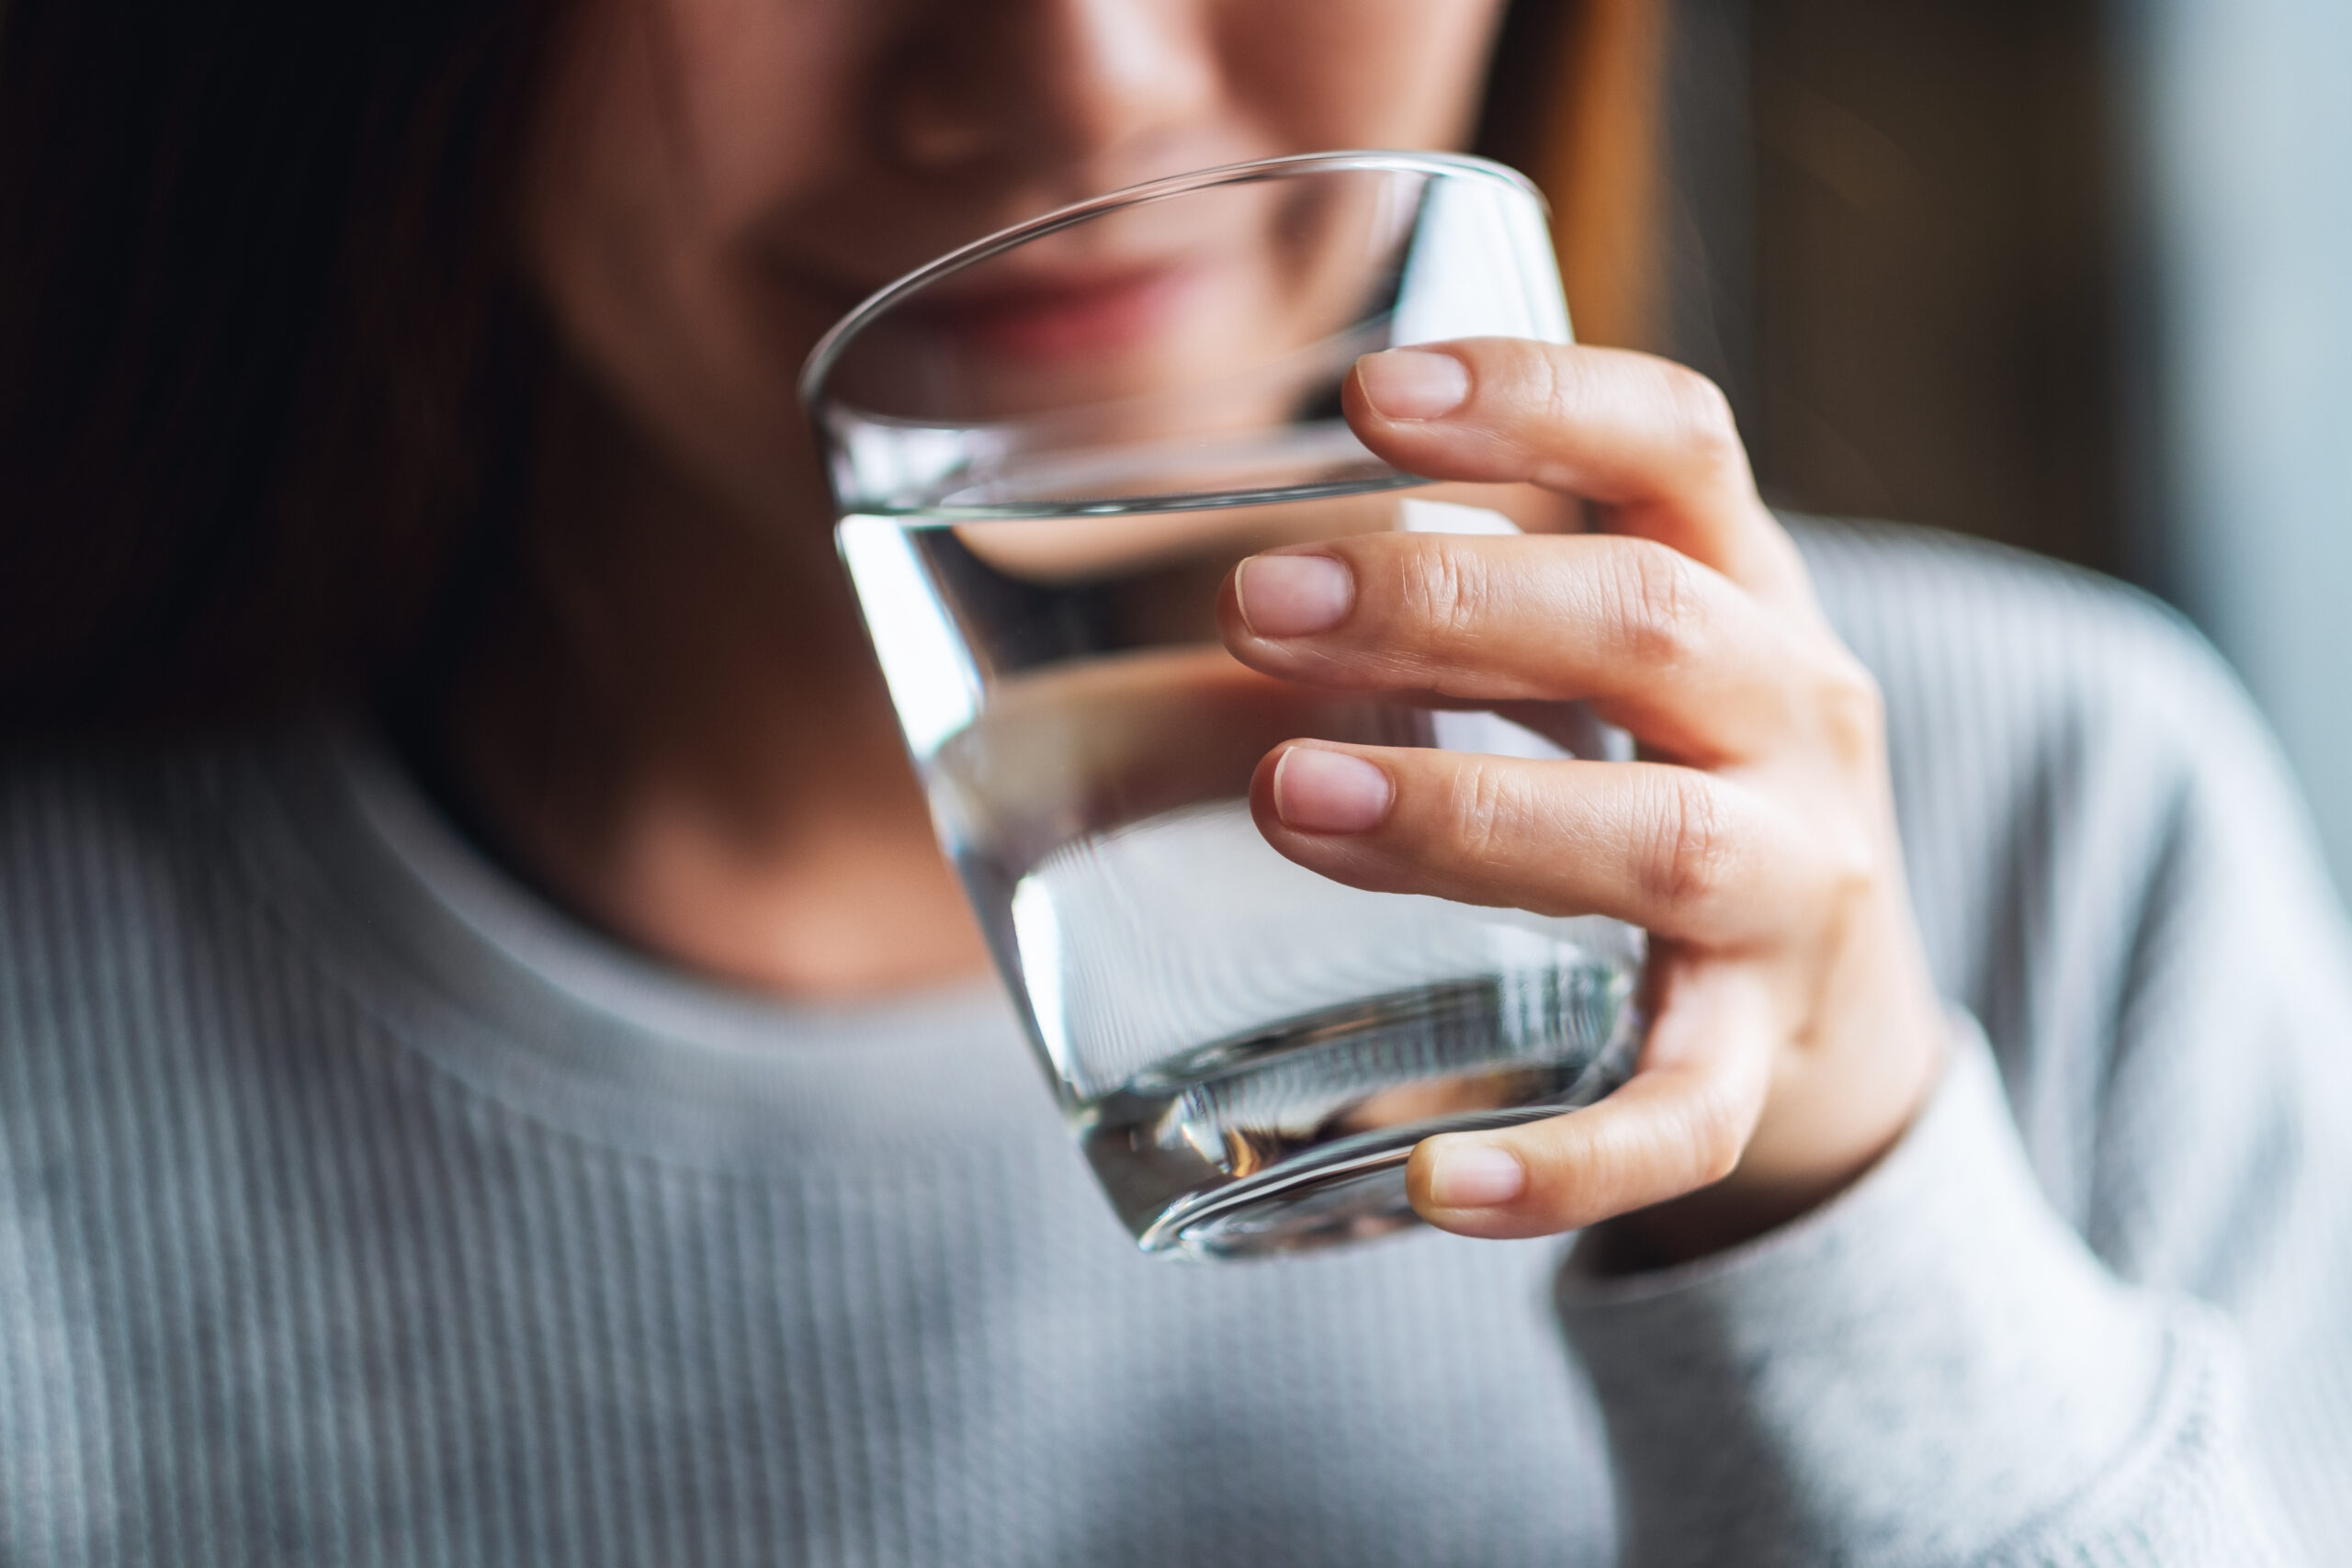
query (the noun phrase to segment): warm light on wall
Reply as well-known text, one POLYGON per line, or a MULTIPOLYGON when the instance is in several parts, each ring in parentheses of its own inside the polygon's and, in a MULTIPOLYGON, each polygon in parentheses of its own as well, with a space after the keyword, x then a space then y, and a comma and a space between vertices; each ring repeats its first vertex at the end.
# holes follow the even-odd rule
POLYGON ((1661 0, 1581 0, 1562 29, 1556 90, 1546 97, 1530 173, 1553 204, 1555 239, 1577 335, 1583 342, 1625 346, 1655 346, 1659 310, 1659 214, 1663 153, 1660 117, 1667 20, 1661 0))

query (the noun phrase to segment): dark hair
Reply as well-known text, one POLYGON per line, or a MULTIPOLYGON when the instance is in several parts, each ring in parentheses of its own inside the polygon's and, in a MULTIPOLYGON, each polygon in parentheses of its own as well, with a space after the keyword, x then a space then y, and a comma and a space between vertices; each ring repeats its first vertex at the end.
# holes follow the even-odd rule
POLYGON ((337 0, 331 4, 9 0, 0 38, 0 726, 11 730, 141 722, 273 706, 336 679, 363 679, 413 656, 440 614, 455 567, 498 509, 537 351, 503 257, 503 210, 549 9, 528 0, 337 0))
MULTIPOLYGON (((549 349, 505 254, 519 148, 559 0, 8 0, 0 8, 0 733, 117 728, 254 716, 334 688, 368 690, 420 679, 510 571, 549 349)), ((1524 74, 1556 6, 1521 0, 1507 21, 1502 69, 1524 74)), ((1508 156, 1533 122, 1506 101, 1489 107, 1486 137, 1508 156)))

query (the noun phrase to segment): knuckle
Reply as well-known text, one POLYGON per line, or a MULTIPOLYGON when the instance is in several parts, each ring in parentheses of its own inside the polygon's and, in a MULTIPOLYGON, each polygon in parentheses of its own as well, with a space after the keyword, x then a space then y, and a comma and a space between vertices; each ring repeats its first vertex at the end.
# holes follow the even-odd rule
POLYGON ((1690 1146, 1694 1158, 1694 1176, 1698 1186, 1711 1185, 1727 1178, 1736 1169, 1746 1150, 1746 1119, 1729 1093, 1717 1089, 1701 1095, 1690 1111, 1690 1146))
POLYGON ((1832 929, 1845 929, 1857 910, 1873 899, 1887 874, 1874 838, 1868 829, 1849 816, 1834 830, 1825 835, 1820 846, 1821 862, 1820 874, 1832 929))
POLYGON ((1736 1074, 1713 1070, 1700 1077, 1690 1087, 1669 1124, 1675 1145, 1668 1157, 1668 1168, 1680 1171, 1679 1186, 1692 1189, 1707 1186, 1729 1177, 1742 1161, 1755 1118, 1755 1105, 1740 1089, 1736 1074))
POLYGON ((1585 400, 1585 380, 1577 372, 1583 357, 1572 350, 1530 344, 1521 356, 1521 376, 1531 406, 1541 411, 1553 423, 1567 423, 1579 416, 1585 400))
POLYGON ((1681 443, 1698 458, 1716 464, 1745 460, 1735 415, 1726 393, 1711 378, 1680 366, 1666 363, 1665 373, 1668 402, 1681 443))
POLYGON ((1737 855, 1728 810, 1711 782, 1697 773, 1679 773, 1659 785, 1652 810, 1652 843, 1645 863, 1649 895, 1661 904, 1679 908, 1705 905, 1720 897, 1729 883, 1737 855))
MULTIPOLYGON (((1840 659, 1815 692, 1815 708, 1824 747, 1838 775, 1849 788, 1858 784, 1876 795, 1884 764, 1884 700, 1875 682, 1855 660, 1840 659)), ((1838 918, 1869 900, 1879 890, 1888 873, 1877 829, 1881 818, 1862 796, 1860 808, 1824 815, 1811 836, 1826 905, 1838 918)), ((1843 798, 1858 798, 1840 790, 1843 798)))
POLYGON ((1445 648, 1464 641, 1472 635, 1492 599, 1492 585, 1478 557, 1446 541, 1430 537, 1405 553, 1399 587, 1399 604, 1411 621, 1435 647, 1445 648))
POLYGON ((1612 596, 1617 636, 1629 657, 1648 667, 1679 668, 1697 658, 1702 640, 1699 591, 1691 561, 1668 546, 1643 539, 1627 539, 1615 554, 1617 570, 1612 596))
POLYGON ((1836 760, 1849 767, 1874 766, 1884 751, 1886 721, 1883 696, 1874 679, 1851 657, 1839 657, 1831 666, 1816 692, 1816 706, 1823 736, 1836 760))
POLYGON ((1453 778, 1452 809, 1459 854, 1471 864, 1494 864, 1514 857, 1524 811, 1520 793, 1507 771, 1476 757, 1464 757, 1453 778))

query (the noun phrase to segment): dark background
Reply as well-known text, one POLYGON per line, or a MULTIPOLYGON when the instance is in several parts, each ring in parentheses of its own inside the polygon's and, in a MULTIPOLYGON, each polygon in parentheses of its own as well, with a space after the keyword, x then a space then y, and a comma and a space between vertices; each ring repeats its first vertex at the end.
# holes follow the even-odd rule
POLYGON ((1668 62, 1665 348, 1713 373, 1732 393, 1762 482, 1776 502, 1812 510, 1935 523, 2127 574, 2134 565, 2123 513, 2113 215, 2120 203, 2098 7, 2075 0, 1901 6, 1875 0, 1686 0, 1672 12, 1668 62))
POLYGON ((2024 547, 2132 580, 2182 607, 2236 664, 2301 773, 2341 886, 2352 883, 2352 4, 2326 0, 1667 0, 1663 253, 1653 345, 1707 370, 1731 393, 1768 499, 1800 510, 1929 523, 2024 547))

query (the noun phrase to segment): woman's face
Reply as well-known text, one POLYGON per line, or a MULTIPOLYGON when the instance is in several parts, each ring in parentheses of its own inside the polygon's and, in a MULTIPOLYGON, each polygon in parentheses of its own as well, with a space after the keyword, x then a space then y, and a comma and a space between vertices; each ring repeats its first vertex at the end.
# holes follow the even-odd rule
MULTIPOLYGON (((523 223, 526 263, 572 350, 669 465, 729 506, 763 515, 808 506, 817 473, 793 385, 800 361, 824 327, 877 285, 973 237, 1069 201, 1164 175, 1254 157, 1333 147, 1453 147, 1466 134, 1500 0, 588 0, 562 43, 526 164, 523 223)), ((1051 272, 1023 326, 1041 342, 1059 341, 1051 272)), ((1073 272, 1069 311, 1079 336, 1102 302, 1073 272)))

